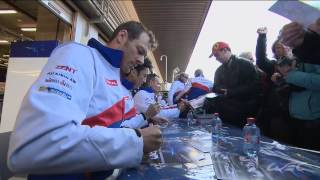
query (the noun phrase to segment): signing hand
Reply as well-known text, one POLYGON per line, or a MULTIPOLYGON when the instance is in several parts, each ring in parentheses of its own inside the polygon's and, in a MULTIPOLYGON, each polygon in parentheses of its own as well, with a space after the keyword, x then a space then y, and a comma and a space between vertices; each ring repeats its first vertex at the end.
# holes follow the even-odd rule
POLYGON ((159 113, 160 111, 160 105, 158 104, 151 104, 148 108, 146 112, 145 113, 146 118, 148 119, 153 117, 159 113))
POLYGON ((148 120, 148 122, 153 124, 156 125, 160 125, 168 123, 170 121, 166 118, 162 117, 157 117, 155 116, 151 118, 148 120))
POLYGON ((140 129, 141 134, 143 139, 143 151, 144 153, 148 153, 156 150, 160 148, 162 141, 162 137, 160 129, 156 126, 151 126, 153 127, 143 128, 145 129, 140 129))

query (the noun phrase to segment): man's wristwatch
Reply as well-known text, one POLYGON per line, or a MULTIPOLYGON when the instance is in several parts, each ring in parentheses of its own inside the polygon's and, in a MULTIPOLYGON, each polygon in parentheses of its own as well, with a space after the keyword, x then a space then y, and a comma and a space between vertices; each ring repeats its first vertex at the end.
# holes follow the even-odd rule
POLYGON ((150 118, 146 118, 145 114, 143 113, 140 114, 143 116, 144 120, 145 120, 149 123, 153 122, 152 121, 152 119, 150 118))
POLYGON ((143 115, 144 120, 148 120, 147 119, 144 113, 141 113, 142 117, 143 115))

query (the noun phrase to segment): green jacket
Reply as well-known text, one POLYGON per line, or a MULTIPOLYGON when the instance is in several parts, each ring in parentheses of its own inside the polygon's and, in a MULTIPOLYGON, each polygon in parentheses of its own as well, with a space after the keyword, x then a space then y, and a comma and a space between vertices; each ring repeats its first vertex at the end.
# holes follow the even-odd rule
POLYGON ((286 82, 297 86, 304 87, 306 90, 295 92, 291 92, 289 100, 289 111, 291 116, 295 118, 306 120, 320 120, 320 65, 308 64, 304 63, 298 68, 294 70, 290 71, 286 78, 286 82))

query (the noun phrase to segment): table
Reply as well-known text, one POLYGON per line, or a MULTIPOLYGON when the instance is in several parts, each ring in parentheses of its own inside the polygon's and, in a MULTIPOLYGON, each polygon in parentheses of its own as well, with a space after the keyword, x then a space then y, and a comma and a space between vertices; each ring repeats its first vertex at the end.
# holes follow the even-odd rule
POLYGON ((261 137, 260 146, 260 151, 257 157, 249 158, 242 153, 242 130, 231 125, 223 124, 222 137, 218 142, 213 142, 211 136, 211 128, 210 121, 203 119, 198 119, 196 124, 188 125, 185 119, 176 119, 171 121, 166 127, 161 127, 164 140, 164 142, 160 150, 144 156, 143 163, 137 168, 127 169, 123 170, 118 179, 154 179, 225 179, 278 179, 320 179, 320 152, 302 149, 285 145, 263 136, 261 137))

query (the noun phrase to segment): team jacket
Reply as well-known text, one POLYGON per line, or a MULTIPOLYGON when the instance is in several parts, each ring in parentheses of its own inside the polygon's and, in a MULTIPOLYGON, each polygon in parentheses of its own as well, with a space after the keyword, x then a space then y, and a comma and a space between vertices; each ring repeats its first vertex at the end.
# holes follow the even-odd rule
POLYGON ((171 105, 178 103, 175 101, 175 97, 183 90, 185 89, 185 84, 178 80, 177 80, 173 82, 168 93, 168 104, 171 105))
POLYGON ((107 48, 92 38, 88 43, 90 47, 75 43, 69 43, 61 45, 54 50, 38 78, 28 91, 22 103, 17 119, 14 131, 11 136, 8 155, 8 164, 11 171, 22 173, 60 173, 102 171, 121 167, 123 168, 136 166, 141 162, 143 151, 143 140, 137 136, 134 130, 126 128, 107 128, 102 126, 119 126, 123 123, 131 121, 130 117, 136 118, 133 122, 143 122, 142 114, 136 116, 128 102, 128 91, 120 80, 120 63, 123 55, 122 51, 107 48), (94 122, 94 125, 101 125, 92 128, 83 124, 91 124, 87 122, 94 122))
MULTIPOLYGON (((156 103, 156 97, 154 92, 151 88, 147 87, 149 88, 143 88, 135 94, 134 99, 135 107, 136 107, 138 111, 143 113, 146 112, 149 106, 156 103)), ((161 108, 159 114, 156 115, 160 117, 171 118, 178 118, 180 113, 180 111, 177 107, 177 105, 172 105, 170 106, 161 106, 161 108)))
POLYGON ((81 124, 88 125, 91 127, 98 126, 102 126, 114 128, 124 127, 139 128, 144 126, 148 123, 144 119, 142 115, 138 114, 137 113, 133 99, 130 90, 132 90, 134 86, 134 84, 126 79, 121 79, 121 86, 123 87, 123 91, 122 93, 123 98, 121 102, 118 102, 110 108, 105 111, 101 113, 97 116, 93 116, 84 120, 81 124), (112 122, 109 121, 111 120, 112 122))
POLYGON ((191 82, 187 84, 184 91, 187 92, 188 100, 191 100, 196 98, 202 95, 209 93, 210 91, 213 87, 213 82, 210 81, 203 77, 200 76, 198 77, 193 78, 189 81, 191 82))

